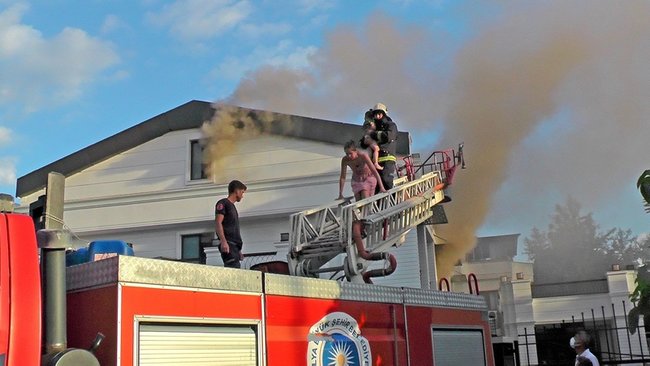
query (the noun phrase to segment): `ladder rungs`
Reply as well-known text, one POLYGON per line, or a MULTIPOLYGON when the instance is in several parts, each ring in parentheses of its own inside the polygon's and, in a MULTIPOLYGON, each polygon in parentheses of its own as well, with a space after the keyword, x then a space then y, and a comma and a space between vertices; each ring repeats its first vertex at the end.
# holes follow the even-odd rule
POLYGON ((363 218, 362 220, 371 223, 376 223, 385 219, 389 218, 390 216, 397 215, 403 213, 407 209, 415 206, 425 199, 421 197, 413 197, 408 200, 401 203, 388 209, 379 212, 368 216, 363 218))

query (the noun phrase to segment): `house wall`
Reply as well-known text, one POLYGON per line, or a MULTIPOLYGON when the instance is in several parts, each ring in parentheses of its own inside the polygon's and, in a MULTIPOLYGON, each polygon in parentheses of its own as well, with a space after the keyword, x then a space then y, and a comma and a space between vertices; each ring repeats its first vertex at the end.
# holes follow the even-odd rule
MULTIPOLYGON (((208 221, 213 220, 215 201, 227 195, 227 182, 233 179, 243 180, 248 186, 246 197, 238 206, 240 217, 257 217, 285 215, 321 204, 335 198, 338 193, 338 176, 343 148, 331 144, 278 136, 262 136, 242 142, 237 149, 225 158, 225 167, 214 181, 209 180, 189 181, 190 140, 201 138, 199 129, 172 132, 117 155, 66 178, 65 203, 65 220, 67 225, 80 233, 95 235, 116 230, 120 231, 208 221)), ((23 210, 42 193, 42 191, 22 198, 23 210)), ((345 193, 351 195, 348 185, 345 193)))
MULTIPOLYGON (((235 151, 224 151, 224 169, 215 177, 215 181, 190 181, 189 172, 190 140, 201 139, 199 128, 171 132, 131 149, 118 154, 70 176, 66 180, 66 199, 70 201, 100 199, 118 195, 122 196, 183 189, 190 189, 195 186, 216 185, 226 184, 233 179, 252 182, 282 180, 308 177, 338 172, 340 165, 340 159, 343 155, 342 146, 274 135, 259 136, 253 139, 240 141, 235 151)), ((22 198, 26 202, 32 202, 39 194, 33 194, 22 198)))
MULTIPOLYGON (((397 268, 395 272, 389 276, 385 277, 377 277, 372 279, 373 283, 387 286, 421 288, 419 273, 418 247, 416 230, 411 230, 407 235, 404 243, 398 248, 391 247, 389 251, 396 256, 397 262, 397 268)), ((382 261, 377 264, 372 264, 369 268, 380 268, 385 263, 382 261)))
MULTIPOLYGON (((206 222, 183 225, 168 225, 152 229, 142 229, 134 231, 115 231, 92 235, 81 235, 78 246, 96 240, 122 240, 133 245, 135 256, 154 258, 152 257, 161 257, 177 259, 181 257, 181 239, 182 235, 199 234, 206 232, 214 232, 214 225, 212 220, 206 222)), ((280 234, 289 231, 289 221, 288 217, 283 217, 252 219, 244 219, 240 221, 242 237, 245 244, 243 252, 247 254, 273 251, 277 250, 274 244, 280 240, 280 234)))

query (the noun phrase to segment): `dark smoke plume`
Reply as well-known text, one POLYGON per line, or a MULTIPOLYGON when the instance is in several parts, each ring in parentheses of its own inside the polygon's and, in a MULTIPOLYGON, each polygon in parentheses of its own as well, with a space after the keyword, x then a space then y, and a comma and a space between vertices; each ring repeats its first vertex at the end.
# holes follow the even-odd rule
MULTIPOLYGON (((226 166, 228 159, 238 152, 242 141, 276 130, 289 131, 291 122, 284 116, 264 111, 251 110, 215 102, 214 106, 216 111, 212 119, 203 124, 201 130, 205 141, 204 156, 209 163, 206 168, 207 175, 217 182, 225 182, 224 177, 220 176, 226 166)), ((247 177, 240 174, 237 178, 245 180, 247 177)))
POLYGON ((287 113, 342 120, 360 116, 364 110, 379 101, 384 102, 401 129, 417 133, 414 138, 431 131, 442 131, 439 149, 464 141, 470 169, 461 172, 455 180, 452 202, 446 206, 450 223, 440 228, 440 235, 447 241, 439 256, 440 275, 450 274, 454 263, 473 247, 477 230, 491 213, 495 218, 524 217, 542 200, 563 201, 567 195, 599 204, 620 185, 633 183, 639 172, 647 168, 647 144, 650 128, 646 118, 650 111, 650 74, 647 70, 650 63, 650 3, 642 1, 609 2, 603 1, 510 2, 499 16, 481 24, 460 50, 449 57, 453 48, 445 42, 445 34, 433 34, 422 27, 398 25, 386 15, 374 14, 360 27, 340 27, 327 36, 325 46, 311 58, 311 69, 301 70, 273 67, 260 68, 247 76, 228 100, 232 103, 287 113), (509 199, 495 201, 496 194, 505 187, 512 190, 499 195, 509 199))

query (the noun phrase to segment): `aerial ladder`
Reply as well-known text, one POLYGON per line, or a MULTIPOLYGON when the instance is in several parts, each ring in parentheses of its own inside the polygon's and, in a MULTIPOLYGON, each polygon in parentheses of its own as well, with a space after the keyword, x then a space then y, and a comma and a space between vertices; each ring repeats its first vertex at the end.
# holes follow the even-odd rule
POLYGON ((393 273, 397 264, 394 256, 388 252, 389 248, 401 246, 410 230, 430 219, 433 215, 433 207, 449 200, 444 191, 452 182, 457 167, 465 167, 463 155, 463 144, 460 144, 457 151, 453 149, 434 151, 422 164, 414 165, 412 157, 403 157, 404 163, 398 170, 401 176, 394 181, 394 187, 385 193, 380 193, 353 203, 350 198, 335 201, 291 215, 290 224, 288 264, 290 273, 297 276, 317 277, 331 273, 330 278, 345 278, 349 281, 371 283, 370 277, 384 276, 393 273), (369 262, 385 260, 384 269, 369 269, 369 262))

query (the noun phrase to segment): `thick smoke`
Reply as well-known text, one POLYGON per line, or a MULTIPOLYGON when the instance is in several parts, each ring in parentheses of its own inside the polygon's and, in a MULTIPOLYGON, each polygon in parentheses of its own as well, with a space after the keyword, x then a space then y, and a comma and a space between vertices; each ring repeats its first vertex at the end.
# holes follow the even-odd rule
POLYGON ((342 27, 330 33, 325 46, 311 59, 311 69, 298 71, 278 68, 262 68, 248 75, 231 97, 229 102, 265 109, 341 120, 359 115, 376 101, 384 102, 401 129, 417 133, 435 130, 442 131, 440 149, 464 141, 469 168, 455 179, 452 202, 446 206, 450 223, 440 228, 446 243, 438 257, 440 275, 448 274, 456 261, 473 247, 477 230, 492 211, 496 218, 524 217, 542 200, 563 201, 567 195, 601 204, 621 184, 634 184, 635 175, 647 167, 647 138, 650 128, 644 117, 649 115, 650 75, 647 70, 650 59, 650 3, 639 1, 614 2, 572 1, 564 2, 509 3, 500 16, 484 23, 453 57, 448 56, 454 48, 442 41, 445 35, 433 34, 421 28, 399 26, 386 16, 375 14, 360 28, 342 27), (496 194, 506 186, 512 191, 507 200, 495 201, 496 194))
POLYGON ((366 110, 380 100, 388 104, 389 112, 394 111, 399 123, 409 121, 409 124, 399 124, 402 128, 429 128, 428 122, 441 115, 444 98, 439 98, 445 94, 435 91, 444 88, 446 76, 431 69, 439 62, 438 51, 442 52, 442 44, 421 29, 414 27, 403 29, 397 27, 389 18, 382 14, 373 14, 363 28, 339 27, 326 36, 326 45, 310 59, 312 68, 308 70, 297 70, 267 66, 259 69, 246 76, 228 100, 232 103, 262 109, 298 115, 305 115, 338 120, 354 117, 361 117, 366 110))
MULTIPOLYGON (((225 165, 234 154, 238 153, 243 141, 267 133, 280 123, 287 122, 282 120, 281 116, 270 112, 251 110, 223 104, 215 103, 216 112, 211 120, 204 123, 201 129, 205 142, 204 151, 205 161, 211 162, 206 167, 207 175, 217 182, 224 182, 224 178, 219 174, 224 171, 225 165)), ((239 175, 238 178, 244 180, 248 177, 239 175)), ((285 123, 285 126, 290 126, 290 123, 285 123)))
POLYGON ((510 10, 509 15, 466 46, 457 59, 457 74, 450 92, 453 97, 446 115, 446 136, 464 140, 473 153, 469 159, 472 166, 457 182, 453 204, 448 207, 451 224, 440 233, 450 242, 439 258, 441 273, 448 273, 457 259, 462 257, 473 245, 476 228, 482 224, 494 205, 500 217, 527 215, 526 203, 547 199, 557 203, 569 195, 588 203, 601 202, 640 172, 644 162, 644 147, 649 125, 643 120, 650 110, 646 102, 650 90, 646 68, 650 53, 647 46, 650 26, 646 19, 650 11, 650 4, 641 2, 554 2, 510 10), (500 196, 517 202, 494 201, 494 193, 504 182, 509 172, 511 184, 519 194, 504 192, 500 196))

